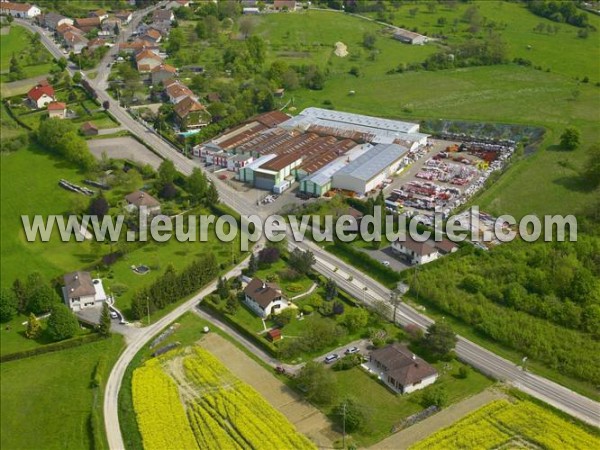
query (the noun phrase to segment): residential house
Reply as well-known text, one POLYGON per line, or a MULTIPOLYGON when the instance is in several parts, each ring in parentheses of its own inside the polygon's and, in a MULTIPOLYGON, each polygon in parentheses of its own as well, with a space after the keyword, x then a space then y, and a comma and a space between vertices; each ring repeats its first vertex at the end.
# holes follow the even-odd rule
POLYGON ((274 9, 278 11, 295 11, 297 6, 297 2, 293 0, 275 0, 273 6, 274 9))
POLYGON ((141 39, 137 39, 132 42, 123 43, 119 44, 119 50, 131 54, 137 54, 145 50, 149 50, 158 52, 158 47, 152 43, 141 39))
POLYGON ((116 13, 115 14, 115 18, 119 19, 123 25, 127 25, 132 20, 133 16, 132 12, 130 11, 120 11, 116 13))
POLYGON ((160 202, 149 194, 145 192, 141 191, 136 191, 124 197, 127 203, 126 209, 131 212, 137 211, 142 208, 145 208, 148 214, 153 215, 160 214, 161 208, 160 202))
POLYGON ((88 50, 92 51, 92 52, 101 47, 106 46, 107 42, 105 39, 99 38, 95 38, 89 41, 87 46, 88 50))
POLYGON ((174 16, 173 12, 169 9, 158 9, 153 11, 152 17, 152 21, 155 23, 169 23, 169 24, 174 20, 174 16))
POLYGON ((26 3, 20 3, 8 2, 4 1, 0 3, 0 13, 3 15, 9 15, 13 17, 26 19, 30 19, 40 15, 41 11, 39 7, 26 3))
POLYGON ((73 25, 74 23, 72 19, 66 17, 56 13, 46 13, 43 18, 43 25, 48 28, 52 30, 56 30, 60 25, 64 24, 73 25))
POLYGON ((260 9, 256 7, 244 7, 242 11, 242 14, 245 15, 256 15, 260 14, 260 9))
POLYGON ((162 58, 155 53, 149 50, 143 50, 136 55, 136 60, 137 68, 140 73, 149 73, 154 68, 162 64, 163 62, 162 58))
POLYGON ((442 239, 442 240, 438 242, 434 242, 435 247, 436 247, 440 254, 441 255, 446 255, 458 251, 459 247, 454 243, 447 239, 442 239))
POLYGON ((189 88, 179 81, 170 79, 162 83, 165 87, 165 92, 168 98, 170 103, 174 104, 178 104, 182 100, 187 97, 191 97, 196 99, 193 92, 189 88))
POLYGON ((99 130, 98 129, 96 125, 95 125, 91 122, 85 122, 80 128, 80 132, 85 136, 91 136, 98 135, 99 130))
POLYGON ((48 113, 48 117, 51 118, 65 119, 67 115, 67 107, 66 103, 60 102, 52 102, 48 104, 47 109, 48 113))
POLYGON ((439 253, 435 246, 428 242, 420 242, 416 241, 407 235, 404 241, 400 240, 400 239, 392 243, 392 250, 403 256, 412 264, 425 264, 437 259, 439 257, 439 253))
POLYGON ((152 27, 147 27, 145 31, 142 32, 142 33, 146 31, 150 28, 154 29, 160 32, 163 37, 167 37, 169 35, 171 28, 171 22, 155 22, 150 26, 152 27))
POLYGON ((162 64, 158 66, 151 70, 151 81, 154 86, 156 86, 163 82, 173 78, 177 75, 177 69, 169 64, 162 64))
POLYGON ((97 17, 90 17, 86 18, 75 18, 75 26, 80 29, 85 33, 88 33, 95 29, 99 28, 101 23, 100 19, 97 17))
POLYGON ((28 100, 35 108, 39 109, 44 107, 55 100, 55 92, 52 86, 48 84, 48 82, 44 80, 34 87, 28 91, 27 96, 28 100))
POLYGON ((187 96, 175 105, 174 110, 180 128, 191 129, 195 129, 203 127, 209 124, 211 120, 211 116, 204 106, 191 96, 187 96))
POLYGON ((438 374, 435 368, 409 350, 406 346, 396 343, 394 343, 383 348, 372 351, 370 355, 370 360, 368 364, 369 369, 377 373, 382 381, 388 386, 395 391, 404 394, 410 393, 428 386, 432 384, 437 380, 438 374))
POLYGON ((190 7, 191 1, 189 0, 173 0, 170 5, 174 8, 181 7, 190 7))
POLYGON ((282 293, 280 288, 275 283, 266 283, 258 278, 253 278, 244 289, 244 301, 253 312, 262 318, 266 318, 272 314, 276 314, 291 305, 282 293))
POLYGON ((109 17, 108 12, 102 9, 99 9, 91 12, 90 12, 88 16, 92 18, 98 18, 100 22, 108 18, 109 17))
POLYGON ((92 279, 90 272, 78 271, 64 275, 63 297, 66 304, 72 311, 79 311, 83 309, 100 305, 107 300, 107 298, 102 283, 101 279, 92 279))
POLYGON ((428 39, 426 36, 401 28, 397 28, 394 34, 393 38, 402 42, 413 45, 422 45, 426 43, 428 39))
POLYGON ((152 42, 156 44, 158 44, 161 40, 162 36, 160 32, 156 29, 152 28, 149 28, 140 38, 144 40, 152 42))
POLYGON ((83 49, 87 47, 88 43, 88 39, 82 35, 73 31, 68 31, 63 34, 63 40, 65 45, 67 49, 75 54, 80 54, 83 49))
POLYGON ((122 26, 122 20, 116 17, 111 17, 102 21, 101 30, 110 33, 110 35, 118 35, 122 26))

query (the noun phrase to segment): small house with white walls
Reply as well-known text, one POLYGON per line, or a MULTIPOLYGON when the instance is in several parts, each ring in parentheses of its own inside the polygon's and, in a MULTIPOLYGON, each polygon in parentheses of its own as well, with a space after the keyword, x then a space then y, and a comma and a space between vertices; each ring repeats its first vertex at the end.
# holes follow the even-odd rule
POLYGON ((64 275, 63 297, 66 304, 72 311, 79 311, 86 308, 102 305, 103 302, 108 301, 102 284, 102 280, 98 279, 92 279, 90 272, 78 271, 64 275))
POLYGON ((406 346, 396 343, 394 343, 383 348, 377 349, 371 352, 368 365, 370 370, 378 375, 381 380, 394 391, 404 394, 410 393, 428 386, 434 383, 438 377, 438 373, 435 368, 421 358, 412 353, 406 346))
POLYGON ((286 299, 278 285, 271 283, 267 283, 257 278, 253 278, 244 289, 244 300, 247 306, 257 315, 262 318, 266 318, 272 314, 277 314, 290 305, 288 300, 286 299))

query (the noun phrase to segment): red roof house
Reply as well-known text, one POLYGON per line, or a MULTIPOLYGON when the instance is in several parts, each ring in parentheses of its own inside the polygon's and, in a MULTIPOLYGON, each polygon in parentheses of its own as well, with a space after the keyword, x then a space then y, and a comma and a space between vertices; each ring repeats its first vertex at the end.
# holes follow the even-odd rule
POLYGON ((27 96, 29 101, 37 108, 42 108, 55 100, 55 93, 53 87, 45 80, 39 83, 35 87, 28 91, 27 96))

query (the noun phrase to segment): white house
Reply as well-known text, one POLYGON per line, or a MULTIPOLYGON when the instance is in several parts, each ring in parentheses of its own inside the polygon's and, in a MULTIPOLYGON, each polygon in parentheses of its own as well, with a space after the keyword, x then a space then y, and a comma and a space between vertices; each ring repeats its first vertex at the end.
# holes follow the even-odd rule
POLYGON ((0 4, 0 12, 5 15, 9 15, 13 17, 22 18, 26 18, 30 19, 35 17, 41 14, 41 11, 39 7, 26 3, 2 2, 0 4))
POLYGON ((253 278, 247 285, 244 290, 245 298, 245 302, 253 312, 262 318, 265 318, 272 314, 277 314, 282 310, 290 306, 289 302, 283 295, 279 287, 273 283, 266 283, 258 278, 253 278))
POLYGON ((55 92, 52 86, 48 84, 47 80, 43 80, 34 87, 28 91, 27 98, 31 105, 38 109, 42 108, 55 101, 55 92))
POLYGON ((127 203, 126 209, 131 212, 137 211, 144 206, 149 215, 160 214, 161 208, 160 202, 153 197, 149 194, 145 192, 140 191, 136 191, 124 197, 127 203))
POLYGON ((411 264, 425 264, 437 259, 440 255, 438 250, 435 246, 428 242, 420 242, 413 240, 410 236, 406 236, 405 241, 398 240, 392 243, 392 250, 407 258, 411 264))
POLYGON ((89 272, 78 271, 64 275, 63 297, 66 304, 72 311, 79 311, 82 309, 100 305, 107 300, 101 279, 92 279, 89 272))
POLYGON ((184 84, 177 80, 170 79, 162 82, 165 87, 165 93, 166 93, 170 103, 177 104, 181 101, 187 97, 190 97, 197 101, 197 98, 191 90, 184 84))
POLYGON ((404 394, 410 393, 428 386, 432 384, 437 380, 438 374, 434 367, 413 353, 406 347, 397 343, 395 343, 383 348, 372 351, 370 355, 370 360, 367 366, 371 371, 376 373, 382 381, 386 383, 392 390, 404 394))

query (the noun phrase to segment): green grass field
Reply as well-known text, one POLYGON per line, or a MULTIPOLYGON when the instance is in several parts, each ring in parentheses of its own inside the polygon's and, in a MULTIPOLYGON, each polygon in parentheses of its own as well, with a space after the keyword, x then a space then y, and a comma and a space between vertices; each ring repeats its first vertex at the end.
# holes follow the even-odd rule
MULTIPOLYGON (((99 413, 102 427, 102 394, 95 396, 91 383, 96 366, 101 355, 107 360, 102 375, 104 384, 111 368, 122 348, 124 342, 120 336, 114 336, 109 339, 100 341, 75 348, 15 361, 2 363, 0 367, 2 398, 1 431, 0 444, 3 449, 76 449, 93 448, 94 443, 90 430, 90 416, 93 408, 99 413)), ((104 435, 103 428, 99 431, 104 435)))
MULTIPOLYGON (((419 402, 421 392, 417 392, 407 395, 395 395, 389 389, 370 377, 365 371, 359 368, 355 368, 345 371, 334 372, 337 380, 340 396, 353 398, 359 403, 365 406, 368 418, 369 425, 365 431, 353 433, 353 437, 360 447, 365 447, 371 445, 389 435, 391 429, 405 418, 423 409, 419 402)), ((449 363, 439 363, 433 364, 441 374, 435 385, 444 388, 448 395, 448 404, 454 403, 482 391, 493 384, 491 380, 477 372, 471 370, 467 379, 460 379, 456 376, 462 364, 456 361, 449 363)), ((326 413, 332 413, 328 409, 326 413)))
MULTIPOLYGON (((0 53, 0 70, 3 73, 0 77, 1 82, 9 82, 8 77, 4 73, 8 73, 10 66, 10 61, 14 53, 17 56, 26 52, 30 45, 30 40, 31 33, 23 27, 13 25, 7 35, 0 35, 0 46, 2 50, 0 53)), ((49 63, 29 66, 21 66, 27 78, 42 75, 48 73, 53 63, 49 63)))

